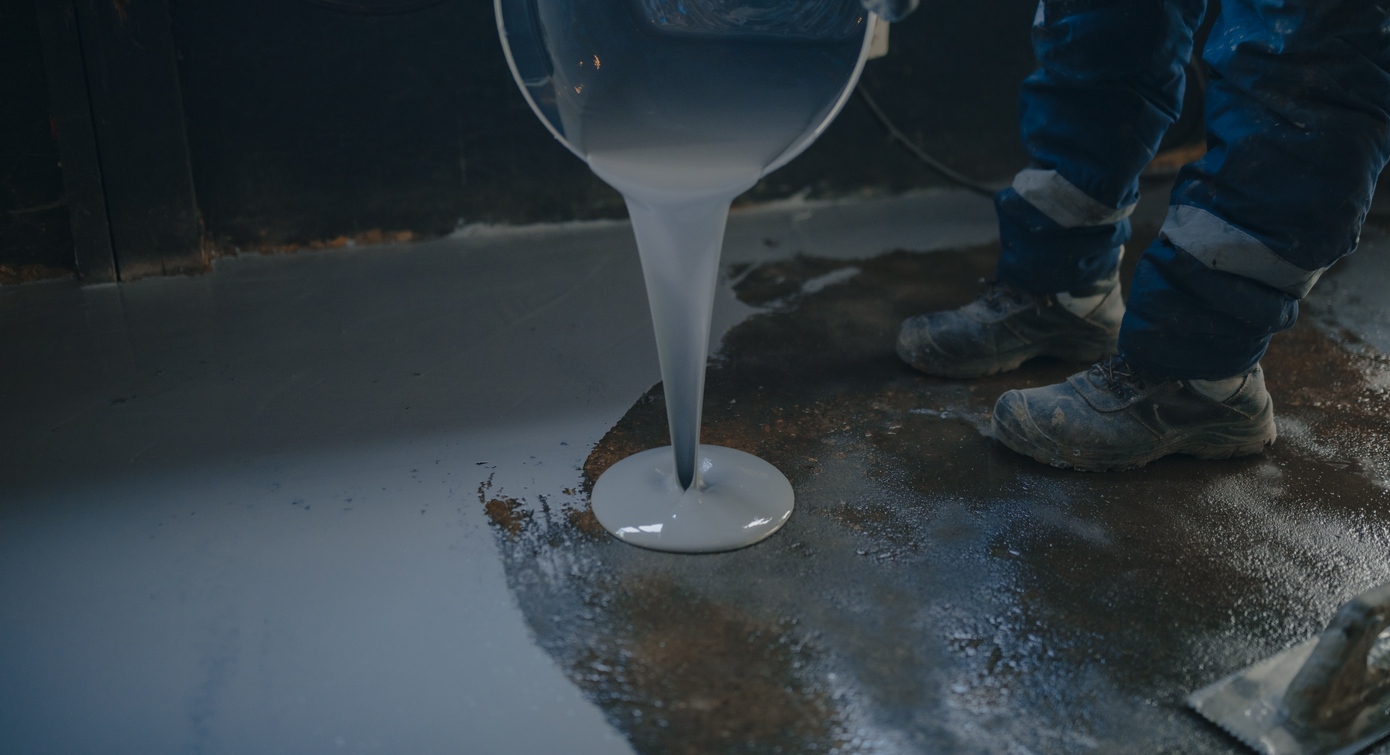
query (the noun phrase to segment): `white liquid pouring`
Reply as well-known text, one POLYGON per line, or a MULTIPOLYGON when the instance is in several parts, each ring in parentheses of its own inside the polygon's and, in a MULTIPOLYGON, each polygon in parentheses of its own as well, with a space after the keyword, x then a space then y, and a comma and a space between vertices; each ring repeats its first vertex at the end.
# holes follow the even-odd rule
POLYGON ((684 14, 686 7, 663 0, 586 0, 578 4, 543 0, 496 0, 504 43, 509 40, 503 3, 532 3, 529 18, 513 10, 517 25, 532 23, 545 43, 522 39, 533 59, 545 50, 545 67, 533 61, 529 73, 519 70, 508 41, 508 60, 532 107, 551 130, 625 198, 637 240, 656 337, 672 445, 639 453, 614 465, 596 482, 591 499, 595 515, 610 532, 629 542, 661 550, 708 552, 747 546, 775 532, 790 516, 794 502, 790 482, 771 465, 744 452, 699 444, 706 360, 722 242, 731 200, 810 145, 844 104, 863 66, 874 18, 859 11, 858 0, 815 0, 822 12, 797 15, 788 8, 815 9, 815 2, 799 6, 742 0, 685 0, 709 13, 702 18, 684 14), (773 15, 756 22, 780 31, 750 34, 741 25, 749 12, 773 15))
POLYGON ((714 296, 725 227, 732 199, 756 183, 763 165, 724 165, 722 170, 710 170, 711 159, 729 154, 704 155, 705 150, 668 150, 646 155, 591 153, 588 162, 597 175, 623 192, 638 245, 658 350, 676 474, 682 490, 701 485, 698 454, 705 374, 714 296), (670 176, 703 178, 699 189, 671 186, 670 176))

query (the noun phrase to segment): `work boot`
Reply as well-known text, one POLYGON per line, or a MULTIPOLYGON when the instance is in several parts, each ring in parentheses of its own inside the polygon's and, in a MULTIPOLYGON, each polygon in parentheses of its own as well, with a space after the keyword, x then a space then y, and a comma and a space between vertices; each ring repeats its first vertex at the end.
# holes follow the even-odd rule
POLYGON ((1011 449, 1054 467, 1093 471, 1136 468, 1168 454, 1185 453, 1204 459, 1219 459, 1258 453, 1276 440, 1272 403, 1259 364, 1248 373, 1223 380, 1184 380, 1154 376, 1136 370, 1117 356, 1076 374, 1063 383, 1033 389, 1008 391, 997 400, 992 419, 993 436, 1011 449))
POLYGON ((1043 355, 1071 361, 1093 362, 1114 354, 1125 309, 1121 296, 1118 268, 1107 277, 1085 288, 1054 294, 1032 294, 1002 282, 991 282, 982 296, 959 309, 928 313, 904 320, 897 341, 897 354, 907 363, 929 375, 951 378, 976 378, 1016 369, 1025 361, 1043 355))

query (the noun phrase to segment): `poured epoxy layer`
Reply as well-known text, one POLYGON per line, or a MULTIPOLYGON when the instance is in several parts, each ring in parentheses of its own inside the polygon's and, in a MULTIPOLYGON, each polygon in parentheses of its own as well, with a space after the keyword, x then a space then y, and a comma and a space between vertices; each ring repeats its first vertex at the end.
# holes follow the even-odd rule
POLYGON ((736 549, 755 544, 777 531, 791 517, 795 497, 789 480, 770 463, 742 451, 716 446, 700 445, 698 459, 699 483, 684 489, 679 480, 670 447, 659 447, 633 454, 614 465, 593 485, 592 510, 603 527, 624 541, 647 548, 677 552, 711 552, 736 549))
MULTIPOLYGON (((0 288, 0 340, 5 352, 33 357, 0 362, 1 454, 7 461, 0 502, 0 752, 16 754, 195 752, 559 752, 592 755, 630 754, 628 742, 536 646, 485 523, 512 516, 518 545, 543 514, 537 492, 564 518, 563 488, 577 488, 588 451, 660 377, 632 230, 624 222, 526 228, 471 228, 455 237, 417 244, 221 259, 209 274, 84 288, 71 281, 0 288), (477 504, 478 483, 490 480, 487 497, 524 499, 518 508, 477 504)), ((800 203, 733 213, 724 252, 731 262, 762 261, 777 252, 762 241, 773 237, 820 254, 872 256, 897 244, 941 247, 990 238, 990 204, 966 195, 928 193, 877 202, 800 203)), ((764 663, 765 682, 705 677, 706 698, 721 701, 731 686, 767 701, 794 699, 805 691, 776 674, 802 656, 782 654, 765 661, 751 644, 737 662, 764 663)), ((716 296, 714 342, 753 311, 721 287, 716 296)), ((585 531, 630 555, 705 562, 618 544, 588 515, 585 531)), ((801 717, 765 719, 792 732, 817 731, 824 720, 811 710, 801 717)), ((678 612, 652 618, 659 631, 679 620, 699 629, 692 652, 711 635, 678 612)), ((649 439, 637 451, 666 443, 664 412, 649 439)), ((747 553, 773 551, 781 534, 747 553)), ((653 638, 678 651, 674 636, 653 638)))

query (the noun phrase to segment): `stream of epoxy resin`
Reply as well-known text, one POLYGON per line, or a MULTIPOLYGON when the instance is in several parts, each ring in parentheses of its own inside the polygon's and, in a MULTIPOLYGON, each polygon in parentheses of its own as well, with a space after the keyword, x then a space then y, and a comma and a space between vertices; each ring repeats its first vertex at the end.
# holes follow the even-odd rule
MULTIPOLYGON (((742 547, 763 539, 782 526, 791 514, 795 499, 786 477, 765 462, 740 451, 699 445, 706 363, 723 236, 731 201, 754 184, 767 164, 797 133, 787 134, 787 123, 782 130, 750 129, 747 138, 729 144, 674 144, 591 152, 587 158, 593 172, 624 194, 638 246, 658 351, 672 447, 647 450, 616 463, 594 485, 591 502, 595 516, 609 532, 634 544, 666 550, 706 552, 742 547)), ((810 114, 802 112, 802 129, 810 114)))
POLYGON ((624 195, 639 248, 657 344, 672 446, 622 459, 594 484, 592 510, 605 528, 630 542, 658 549, 703 552, 743 547, 770 535, 790 517, 794 495, 783 473, 743 451, 699 444, 706 360, 723 235, 731 202, 764 175, 804 149, 824 129, 853 86, 862 63, 872 19, 855 0, 823 0, 803 5, 748 6, 701 0, 688 6, 663 0, 641 2, 541 3, 538 17, 552 67, 533 76, 517 73, 539 113, 599 177, 624 195))
POLYGON ((761 102, 752 97, 758 87, 730 85, 736 94, 714 108, 680 107, 679 117, 656 123, 652 104, 644 98, 617 96, 590 101, 596 112, 585 113, 581 130, 591 170, 624 195, 638 245, 657 342, 677 473, 683 490, 699 484, 698 442, 710 324, 724 231, 732 199, 751 188, 779 157, 808 143, 824 123, 852 76, 854 57, 843 42, 815 44, 779 44, 786 58, 777 60, 777 70, 800 70, 804 78, 787 73, 784 87, 767 80, 761 102))
POLYGON ((723 235, 732 197, 716 195, 672 204, 650 204, 629 196, 626 201, 636 235, 657 343, 677 478, 682 490, 700 486, 699 439, 711 319, 723 235))
MULTIPOLYGON (((660 362, 671 446, 646 450, 617 462, 595 482, 591 499, 594 514, 606 529, 628 542, 656 549, 689 552, 712 552, 748 546, 772 534, 788 520, 794 507, 794 494, 788 479, 769 463, 739 450, 699 444, 707 354, 722 240, 732 198, 753 184, 760 172, 759 164, 746 162, 723 173, 713 189, 683 191, 655 190, 623 181, 618 175, 631 176, 651 167, 650 154, 629 165, 611 155, 590 155, 592 169, 611 183, 622 185, 639 249, 660 362)), ((663 150, 663 156, 688 155, 695 150, 663 150)), ((699 166, 707 172, 713 161, 701 159, 699 166)))

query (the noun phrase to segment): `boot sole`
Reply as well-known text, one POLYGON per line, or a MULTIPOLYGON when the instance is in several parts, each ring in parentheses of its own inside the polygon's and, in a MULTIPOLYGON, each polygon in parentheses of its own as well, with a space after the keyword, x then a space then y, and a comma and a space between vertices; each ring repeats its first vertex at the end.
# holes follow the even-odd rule
POLYGON ((1132 456, 1104 458, 1103 454, 1072 451, 1071 456, 1065 456, 1044 447, 1012 431, 995 417, 991 419, 992 435, 1011 450, 1053 467, 1088 472, 1126 471, 1140 468, 1157 459, 1174 454, 1186 454, 1202 460, 1218 460, 1258 454, 1273 445, 1277 439, 1270 402, 1261 414, 1268 419, 1254 423, 1250 433, 1228 434, 1212 429, 1132 456))
POLYGON ((956 360, 949 363, 923 360, 921 354, 910 352, 899 344, 897 350, 899 357, 913 368, 931 376, 955 379, 968 379, 992 376, 1017 369, 1025 362, 1035 358, 1048 357, 1081 363, 1094 363, 1117 353, 1118 337, 1101 342, 1091 339, 1061 339, 1051 342, 1036 343, 1009 353, 975 360, 956 360))

